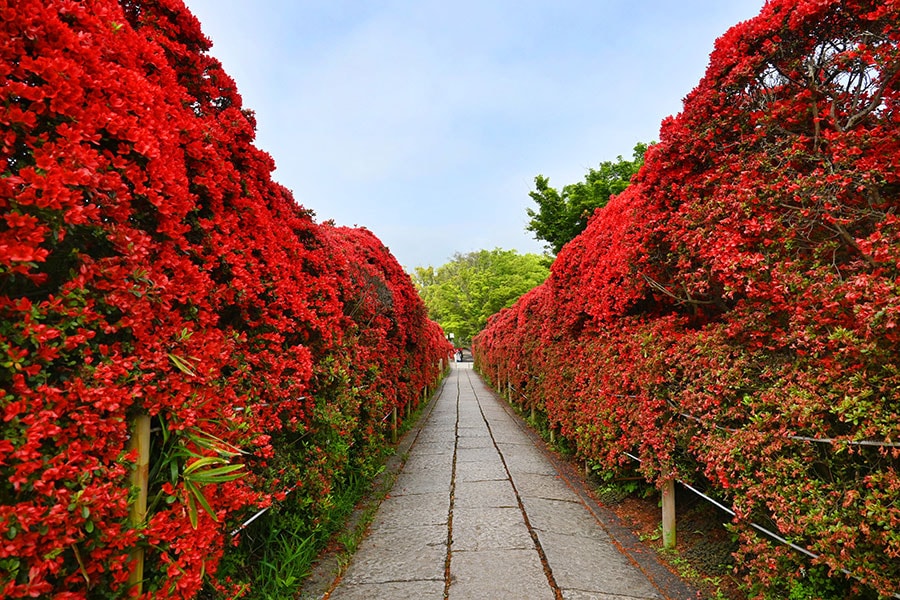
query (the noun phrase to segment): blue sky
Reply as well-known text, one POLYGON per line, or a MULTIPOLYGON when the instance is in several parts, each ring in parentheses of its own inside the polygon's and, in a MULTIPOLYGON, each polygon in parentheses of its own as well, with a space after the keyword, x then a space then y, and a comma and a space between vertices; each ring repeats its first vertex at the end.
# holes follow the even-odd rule
POLYGON ((715 40, 732 25, 757 15, 765 0, 441 0, 185 0, 213 42, 212 52, 236 81, 246 107, 257 112, 257 145, 276 159, 275 179, 292 190, 298 202, 316 212, 317 220, 367 227, 385 243, 405 268, 446 263, 454 253, 499 247, 539 253, 544 248, 525 228, 534 176, 544 174, 555 188, 584 179, 587 169, 619 155, 630 157, 634 142, 656 140, 662 119, 680 112, 682 100, 703 75, 715 40))

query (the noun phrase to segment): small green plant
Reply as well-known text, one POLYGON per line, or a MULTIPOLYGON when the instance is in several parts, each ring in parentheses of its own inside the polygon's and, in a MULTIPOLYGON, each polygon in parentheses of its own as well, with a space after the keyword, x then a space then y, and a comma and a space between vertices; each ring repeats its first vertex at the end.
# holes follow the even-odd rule
MULTIPOLYGON (((245 598, 253 600, 295 597, 308 576, 319 554, 333 536, 344 527, 359 501, 367 492, 375 474, 380 473, 384 466, 366 465, 349 471, 339 480, 332 493, 327 496, 328 508, 323 511, 321 505, 316 508, 318 518, 311 518, 311 507, 289 499, 274 506, 242 532, 240 545, 226 553, 216 578, 230 577, 233 581, 249 584, 245 598)), ((339 534, 334 540, 346 549, 337 559, 347 562, 362 538, 369 520, 359 525, 351 532, 339 534)))
POLYGON ((223 483, 241 478, 246 474, 243 464, 231 464, 233 459, 243 454, 241 450, 198 427, 179 429, 170 428, 161 413, 157 418, 161 435, 155 450, 158 457, 153 463, 154 467, 150 474, 151 488, 157 490, 148 504, 147 514, 151 516, 163 500, 169 505, 179 499, 167 492, 163 484, 168 483, 172 490, 182 484, 185 491, 183 498, 187 505, 191 525, 197 529, 200 507, 214 520, 219 521, 202 489, 206 485, 223 483))
POLYGON ((588 461, 588 467, 597 483, 597 492, 601 500, 608 504, 616 504, 631 496, 635 496, 646 499, 655 493, 655 488, 647 483, 645 479, 632 469, 610 470, 603 465, 588 461))
POLYGON ((845 583, 828 575, 827 567, 821 566, 815 566, 803 570, 803 577, 791 580, 788 585, 788 600, 837 600, 847 598, 849 592, 845 583))
POLYGON ((662 528, 661 524, 650 533, 640 534, 638 537, 641 542, 652 541, 657 541, 661 539, 662 535, 662 528))

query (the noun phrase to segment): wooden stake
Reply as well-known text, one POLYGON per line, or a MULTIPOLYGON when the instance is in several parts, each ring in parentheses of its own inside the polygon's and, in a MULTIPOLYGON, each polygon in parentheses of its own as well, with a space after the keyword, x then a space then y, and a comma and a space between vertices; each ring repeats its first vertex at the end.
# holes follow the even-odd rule
POLYGON ((675 483, 674 478, 670 478, 665 481, 662 491, 662 516, 663 544, 665 549, 674 549, 676 545, 675 499, 675 483))
MULTIPOLYGON (((129 519, 132 526, 139 529, 144 523, 146 518, 149 470, 150 440, 150 415, 139 415, 133 420, 130 448, 137 449, 138 456, 131 478, 132 485, 138 489, 137 497, 130 507, 129 519)), ((133 569, 129 578, 130 587, 136 590, 138 596, 142 593, 142 584, 144 577, 144 547, 135 547, 131 552, 131 560, 133 564, 133 569)))
POLYGON ((392 410, 391 421, 391 427, 392 443, 396 443, 398 436, 397 437, 398 429, 398 414, 397 409, 395 406, 392 410))

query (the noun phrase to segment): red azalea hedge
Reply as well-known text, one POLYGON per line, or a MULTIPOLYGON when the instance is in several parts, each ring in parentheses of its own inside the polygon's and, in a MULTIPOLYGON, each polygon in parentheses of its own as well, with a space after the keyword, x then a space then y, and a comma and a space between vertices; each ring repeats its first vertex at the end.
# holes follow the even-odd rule
POLYGON ((878 0, 772 0, 755 19, 737 25, 717 41, 706 75, 685 101, 683 113, 662 123, 661 142, 648 151, 646 163, 631 187, 595 214, 585 232, 561 250, 547 282, 495 317, 475 343, 478 366, 491 377, 518 386, 584 456, 612 470, 628 462, 625 451, 642 458, 641 471, 653 483, 671 475, 707 486, 734 506, 742 556, 758 594, 784 598, 806 557, 761 537, 747 524, 757 520, 821 557, 815 561, 839 575, 842 569, 884 594, 900 593, 900 369, 900 218, 900 2, 878 0))
POLYGON ((204 574, 213 573, 233 530, 244 518, 296 486, 289 499, 315 506, 343 470, 383 440, 383 413, 415 401, 439 375, 436 363, 452 351, 436 325, 428 320, 411 282, 387 250, 368 232, 316 224, 271 177, 272 159, 252 145, 255 123, 220 64, 208 55, 209 42, 180 0, 130 1, 23 0, 0 4, 2 99, 0 103, 0 276, 0 597, 126 597, 133 547, 146 548, 145 596, 191 596, 199 590, 204 574), (132 420, 142 414, 151 416, 150 509, 145 526, 133 527, 127 518, 134 495, 129 478, 137 454, 129 449, 132 420), (237 480, 209 469, 242 464, 237 480))

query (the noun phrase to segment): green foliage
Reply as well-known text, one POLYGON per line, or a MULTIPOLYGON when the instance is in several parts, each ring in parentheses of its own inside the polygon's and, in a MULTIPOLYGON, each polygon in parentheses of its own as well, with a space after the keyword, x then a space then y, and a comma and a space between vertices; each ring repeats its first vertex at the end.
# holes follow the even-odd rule
POLYGON ((195 530, 198 526, 199 507, 203 509, 215 522, 219 520, 203 490, 203 485, 220 484, 242 478, 247 474, 242 463, 233 464, 231 460, 241 455, 243 451, 197 427, 179 428, 170 427, 163 415, 157 415, 161 435, 157 447, 153 447, 154 467, 150 473, 150 487, 156 491, 149 503, 148 514, 153 514, 162 501, 169 505, 179 498, 170 492, 178 494, 186 504, 191 525, 195 530), (180 482, 183 486, 184 493, 175 491, 180 482), (202 452, 216 454, 211 456, 202 452))
POLYGON ((837 574, 829 572, 828 566, 823 565, 816 565, 802 569, 799 573, 777 579, 775 584, 766 589, 760 589, 752 585, 748 587, 750 593, 760 595, 767 600, 786 598, 790 600, 875 600, 877 594, 871 590, 861 589, 850 580, 841 577, 837 574))
POLYGON ((472 337, 484 328, 489 317, 504 308, 510 307, 519 297, 544 281, 549 273, 548 261, 545 257, 534 254, 519 255, 516 251, 497 248, 493 250, 482 250, 465 254, 456 253, 451 261, 436 269, 430 266, 416 268, 413 279, 428 310, 430 318, 438 322, 447 334, 452 332, 457 346, 468 345, 472 337))
MULTIPOLYGON (((304 581, 311 573, 313 563, 334 532, 340 529, 352 511, 356 502, 364 495, 371 480, 356 473, 349 473, 346 478, 338 482, 335 491, 328 498, 329 510, 318 519, 311 519, 306 508, 295 502, 280 503, 243 531, 239 545, 226 555, 220 568, 219 579, 226 577, 238 583, 248 599, 286 598, 296 596, 304 581)), ((225 596, 210 589, 206 592, 216 598, 225 596)))
POLYGON ((536 239, 545 241, 548 247, 555 255, 568 242, 584 230, 590 217, 596 209, 605 206, 612 195, 618 194, 628 187, 632 177, 644 163, 644 155, 649 145, 643 143, 639 143, 633 148, 633 160, 625 160, 620 154, 615 161, 605 161, 600 164, 598 169, 589 169, 584 181, 566 185, 561 192, 549 186, 549 178, 539 175, 535 177, 535 191, 528 193, 538 206, 538 210, 525 209, 530 219, 526 229, 534 233, 536 239))

